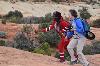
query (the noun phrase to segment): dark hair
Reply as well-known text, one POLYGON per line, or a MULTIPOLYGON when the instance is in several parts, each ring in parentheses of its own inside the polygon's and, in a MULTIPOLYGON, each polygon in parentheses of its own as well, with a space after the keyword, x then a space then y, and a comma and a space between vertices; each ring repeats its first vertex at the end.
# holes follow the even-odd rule
POLYGON ((56 11, 54 12, 53 13, 53 17, 56 18, 61 18, 61 13, 57 11, 56 11))
POLYGON ((68 11, 70 12, 72 16, 77 17, 78 16, 76 10, 75 10, 72 9, 68 11))
POLYGON ((61 15, 61 13, 57 11, 56 11, 54 12, 53 13, 53 17, 57 23, 58 25, 60 23, 61 15))

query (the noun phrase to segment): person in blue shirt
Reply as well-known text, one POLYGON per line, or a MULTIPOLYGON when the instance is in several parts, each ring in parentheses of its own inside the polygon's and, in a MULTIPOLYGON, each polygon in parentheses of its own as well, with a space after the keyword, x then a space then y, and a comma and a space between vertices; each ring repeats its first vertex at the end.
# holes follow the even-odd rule
POLYGON ((81 22, 81 20, 82 19, 78 18, 77 12, 76 11, 71 9, 70 11, 69 9, 69 18, 70 16, 72 27, 73 25, 72 31, 74 31, 74 34, 72 38, 67 47, 69 53, 71 57, 71 64, 76 64, 79 59, 80 63, 81 62, 83 66, 89 66, 89 63, 82 52, 85 42, 86 39, 83 34, 84 30, 83 26, 81 22), (78 50, 76 50, 78 57, 78 59, 77 61, 77 59, 74 55, 74 50, 72 49, 76 48, 78 50))

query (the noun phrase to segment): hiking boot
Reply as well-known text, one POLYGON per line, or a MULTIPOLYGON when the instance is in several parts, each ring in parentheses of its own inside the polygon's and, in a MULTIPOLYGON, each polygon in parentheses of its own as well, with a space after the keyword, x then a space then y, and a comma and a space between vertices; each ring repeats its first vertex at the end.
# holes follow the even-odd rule
POLYGON ((70 62, 71 65, 76 64, 77 64, 77 60, 73 61, 70 62))
POLYGON ((64 63, 66 61, 64 60, 60 60, 61 63, 64 63))
POLYGON ((88 65, 82 65, 85 66, 90 66, 90 64, 86 64, 88 65))

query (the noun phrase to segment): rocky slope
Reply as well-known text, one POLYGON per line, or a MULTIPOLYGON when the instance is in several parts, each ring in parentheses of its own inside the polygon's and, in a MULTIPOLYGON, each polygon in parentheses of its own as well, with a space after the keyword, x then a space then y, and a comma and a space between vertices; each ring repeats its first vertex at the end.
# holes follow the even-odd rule
POLYGON ((76 9, 77 10, 83 6, 88 7, 90 13, 94 16, 100 16, 100 7, 96 5, 92 6, 93 5, 89 5, 81 2, 77 3, 79 2, 75 3, 73 3, 69 5, 68 4, 68 3, 57 4, 55 3, 43 3, 45 2, 41 3, 36 3, 32 2, 34 3, 24 2, 20 2, 20 1, 13 4, 9 2, 1 1, 0 2, 0 15, 2 15, 8 13, 10 11, 18 10, 22 12, 24 16, 45 16, 45 14, 54 12, 55 11, 60 11, 61 12, 63 16, 68 16, 68 13, 69 9, 76 9), (96 7, 95 8, 95 9, 92 8, 96 7))
MULTIPOLYGON (((66 62, 65 64, 63 63, 58 62, 58 59, 57 59, 53 57, 43 55, 39 54, 31 53, 26 51, 15 49, 16 48, 4 47, 0 46, 0 66, 70 66, 72 65, 69 65, 67 61, 66 62)), ((100 66, 100 55, 90 55, 92 56, 87 56, 88 59, 91 64, 89 65, 92 66, 100 66)), ((75 65, 72 66, 81 66, 83 66, 79 64, 75 65)))

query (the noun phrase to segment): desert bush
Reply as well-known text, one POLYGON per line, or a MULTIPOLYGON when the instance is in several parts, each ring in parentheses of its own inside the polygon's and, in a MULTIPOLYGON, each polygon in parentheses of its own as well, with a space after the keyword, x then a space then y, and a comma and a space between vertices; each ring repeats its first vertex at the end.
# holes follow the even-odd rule
POLYGON ((38 48, 35 48, 33 52, 36 53, 42 54, 45 55, 51 56, 52 50, 50 47, 50 46, 46 41, 45 43, 41 43, 43 44, 38 48))
POLYGON ((63 0, 52 0, 52 1, 57 3, 62 2, 66 2, 63 0))
POLYGON ((36 17, 38 18, 34 20, 38 20, 34 22, 45 23, 51 23, 52 21, 52 14, 51 13, 47 13, 47 15, 46 13, 44 17, 36 17))
POLYGON ((47 0, 34 0, 34 2, 45 2, 47 0))
POLYGON ((7 35, 6 32, 2 32, 4 31, 0 32, 0 38, 6 38, 7 35))
POLYGON ((6 44, 7 43, 3 40, 0 40, 0 46, 5 46, 6 44))
POLYGON ((4 16, 8 18, 11 17, 21 17, 19 18, 23 17, 22 13, 20 11, 16 10, 14 11, 9 11, 8 14, 7 14, 4 16))
POLYGON ((0 16, 0 20, 2 18, 1 14, 0 16))
POLYGON ((38 17, 38 21, 37 19, 38 23, 45 23, 46 21, 45 17, 38 17))
POLYGON ((22 32, 21 32, 17 34, 14 39, 15 42, 13 46, 14 48, 23 49, 23 50, 26 49, 28 50, 28 48, 32 47, 30 46, 30 42, 27 36, 24 36, 26 35, 22 32))
POLYGON ((83 53, 86 55, 99 54, 100 54, 100 41, 96 41, 92 42, 92 45, 88 45, 84 46, 83 53))
POLYGON ((15 22, 16 23, 17 22, 17 18, 15 17, 10 17, 9 20, 9 22, 15 22))
POLYGON ((52 21, 52 14, 51 13, 47 13, 45 16, 39 17, 34 16, 28 17, 24 17, 20 19, 16 18, 18 19, 18 22, 16 23, 23 24, 36 24, 47 23, 51 23, 52 21))
POLYGON ((19 1, 25 2, 25 0, 21 0, 19 1))
POLYGON ((100 54, 100 41, 95 41, 93 44, 92 53, 95 54, 100 54))
POLYGON ((31 25, 29 25, 25 24, 24 26, 23 24, 23 28, 22 31, 26 33, 29 33, 34 31, 31 25))
POLYGON ((2 19, 1 23, 4 24, 6 24, 6 19, 2 19))
POLYGON ((23 16, 21 12, 17 10, 13 11, 9 11, 8 14, 4 15, 2 19, 6 21, 12 22, 16 22, 22 18, 23 16))
POLYGON ((37 41, 39 40, 31 36, 34 35, 32 33, 33 31, 31 30, 33 30, 31 26, 29 26, 25 25, 25 27, 24 25, 22 31, 17 33, 14 39, 14 42, 13 47, 20 49, 29 51, 33 51, 34 49, 35 48, 39 46, 41 44, 37 41))
POLYGON ((3 1, 7 1, 9 0, 5 0, 3 1))
POLYGON ((82 9, 79 9, 80 17, 84 19, 89 19, 91 16, 91 14, 89 13, 87 8, 86 7, 82 7, 82 9))
POLYGON ((92 52, 93 46, 89 45, 86 45, 85 47, 84 45, 83 52, 85 55, 92 55, 94 53, 92 52))
POLYGON ((48 42, 49 43, 51 47, 56 47, 60 39, 59 35, 57 34, 55 30, 51 30, 51 31, 44 33, 40 33, 38 38, 40 43, 48 42))
POLYGON ((52 14, 51 13, 47 13, 45 16, 45 20, 47 23, 51 23, 53 18, 52 14))
POLYGON ((96 28, 100 28, 100 19, 96 19, 98 20, 94 20, 92 24, 91 22, 91 26, 96 28))
POLYGON ((43 23, 39 24, 39 28, 41 28, 39 29, 49 27, 50 24, 48 23, 43 23))
POLYGON ((23 32, 18 33, 15 37, 14 40, 15 43, 13 45, 14 48, 16 48, 29 51, 33 51, 34 49, 35 48, 39 46, 40 44, 39 45, 38 40, 30 40, 30 37, 26 34, 23 32))

